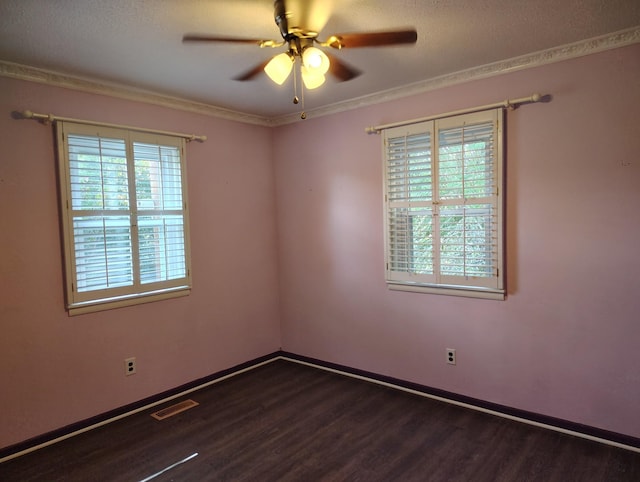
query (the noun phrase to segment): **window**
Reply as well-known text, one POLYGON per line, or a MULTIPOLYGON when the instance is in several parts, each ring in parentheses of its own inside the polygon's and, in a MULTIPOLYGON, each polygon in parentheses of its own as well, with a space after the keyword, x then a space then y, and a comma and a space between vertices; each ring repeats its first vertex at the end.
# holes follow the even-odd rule
POLYGON ((67 293, 67 306, 71 314, 93 311, 189 294, 191 284, 184 151, 184 139, 165 135, 133 132, 126 130, 59 121, 57 126, 67 293))
POLYGON ((502 212, 502 109, 456 116, 384 130, 386 279, 390 288, 395 289, 498 299, 504 299, 502 212))

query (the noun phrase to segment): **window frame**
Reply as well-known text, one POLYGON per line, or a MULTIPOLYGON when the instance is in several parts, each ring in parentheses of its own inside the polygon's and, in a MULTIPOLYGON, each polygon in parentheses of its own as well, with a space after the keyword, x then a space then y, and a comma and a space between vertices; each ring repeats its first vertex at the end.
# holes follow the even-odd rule
MULTIPOLYGON (((186 170, 185 139, 177 136, 133 130, 125 127, 121 128, 58 120, 56 124, 56 134, 58 157, 58 175, 60 198, 61 222, 64 262, 66 308, 70 315, 88 313, 189 295, 192 287, 187 183, 186 170), (72 193, 71 164, 68 139, 69 135, 105 139, 115 139, 124 141, 126 157, 128 208, 117 210, 125 217, 130 217, 129 232, 131 243, 131 265, 133 281, 132 285, 80 291, 78 287, 78 276, 75 245, 74 220, 80 218, 86 210, 74 209, 72 193), (141 209, 136 204, 136 181, 134 151, 134 143, 176 149, 179 156, 181 209, 141 209), (184 263, 184 276, 152 282, 143 282, 141 272, 141 258, 138 220, 144 216, 157 216, 164 219, 172 213, 182 217, 182 236, 184 263)), ((97 214, 115 210, 104 209, 96 209, 96 216, 103 215, 105 220, 116 214, 97 214)))
MULTIPOLYGON (((394 290, 500 300, 504 300, 506 295, 505 280, 504 201, 505 197, 504 178, 504 109, 498 108, 456 115, 388 128, 383 131, 382 153, 383 163, 383 186, 385 278, 388 288, 394 290), (495 216, 495 221, 489 224, 493 231, 486 236, 495 235, 495 262, 491 265, 493 274, 479 277, 469 276, 446 276, 440 268, 441 253, 439 249, 441 224, 439 215, 442 208, 455 203, 439 197, 440 131, 447 129, 467 128, 488 123, 492 125, 494 192, 489 196, 482 196, 482 202, 495 216), (428 139, 428 155, 425 150, 420 155, 429 161, 415 161, 430 166, 429 178, 431 198, 413 201, 407 194, 404 201, 393 201, 399 197, 389 189, 399 186, 409 191, 411 177, 405 174, 403 180, 397 183, 397 177, 390 181, 391 162, 397 162, 398 158, 390 159, 388 143, 415 136, 422 136, 428 139), (412 209, 417 213, 420 208, 431 221, 429 226, 430 238, 423 250, 431 251, 433 262, 433 272, 412 272, 408 259, 412 259, 415 252, 412 215, 405 213, 412 209), (401 234, 400 228, 392 227, 392 222, 404 222, 410 233, 410 241, 403 242, 410 247, 410 254, 405 253, 400 263, 392 256, 403 245, 401 241, 392 242, 391 236, 401 234), (406 268, 397 270, 404 260, 406 268)), ((468 201, 480 198, 462 198, 462 209, 468 201)), ((409 159, 408 148, 404 155, 409 159)), ((409 162, 405 160, 407 173, 409 162)), ((423 173, 416 176, 428 176, 423 173)), ((418 181, 426 185, 424 180, 418 181)), ((491 215, 484 214, 490 219, 491 215)), ((490 242, 484 245, 491 246, 490 242)))

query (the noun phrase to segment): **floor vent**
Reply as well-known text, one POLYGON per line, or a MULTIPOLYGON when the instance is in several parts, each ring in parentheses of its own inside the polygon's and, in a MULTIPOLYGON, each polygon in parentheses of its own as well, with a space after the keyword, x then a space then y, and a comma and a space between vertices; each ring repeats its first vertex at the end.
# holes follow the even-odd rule
POLYGON ((200 404, 190 399, 188 399, 179 403, 158 411, 150 415, 154 418, 158 420, 163 420, 184 411, 196 406, 200 404))

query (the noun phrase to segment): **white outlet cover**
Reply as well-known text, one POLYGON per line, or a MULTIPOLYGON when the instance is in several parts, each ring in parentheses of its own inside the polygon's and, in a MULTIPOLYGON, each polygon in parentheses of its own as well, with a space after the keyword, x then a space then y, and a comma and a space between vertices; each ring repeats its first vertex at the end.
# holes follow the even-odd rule
POLYGON ((456 365, 456 349, 446 348, 446 352, 447 362, 449 364, 456 365))
POLYGON ((136 359, 135 357, 131 357, 124 360, 125 366, 125 375, 132 375, 136 373, 136 359))

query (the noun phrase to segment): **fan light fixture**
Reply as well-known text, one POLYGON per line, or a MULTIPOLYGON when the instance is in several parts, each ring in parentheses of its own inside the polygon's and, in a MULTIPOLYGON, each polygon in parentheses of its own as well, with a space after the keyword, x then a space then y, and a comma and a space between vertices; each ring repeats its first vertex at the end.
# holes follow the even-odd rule
MULTIPOLYGON (((339 50, 346 48, 376 47, 409 44, 416 44, 418 34, 414 28, 388 31, 347 33, 330 35, 327 41, 318 40, 319 31, 311 26, 311 18, 317 19, 315 13, 320 13, 322 18, 326 21, 330 12, 329 1, 321 2, 304 2, 297 0, 274 0, 274 19, 281 36, 279 41, 256 38, 233 37, 205 34, 187 34, 183 36, 183 42, 219 42, 239 44, 252 44, 262 48, 288 48, 286 52, 276 55, 268 61, 257 65, 233 79, 240 81, 251 80, 264 71, 275 84, 283 85, 293 70, 294 104, 300 103, 299 92, 304 110, 304 89, 316 89, 325 83, 325 76, 328 72, 339 82, 349 81, 362 73, 356 68, 314 46, 339 50), (297 82, 301 77, 302 83, 297 82)), ((317 26, 324 25, 324 21, 317 20, 317 26)), ((307 118, 303 110, 301 118, 307 118)))
POLYGON ((303 64, 309 72, 310 71, 317 72, 323 75, 327 73, 330 65, 329 59, 325 53, 321 50, 315 47, 307 47, 302 54, 302 60, 303 64))
POLYGON ((304 85, 308 90, 312 90, 321 86, 325 81, 325 75, 319 72, 315 72, 309 69, 302 65, 301 68, 301 75, 304 85))
POLYGON ((282 85, 289 75, 292 70, 294 61, 293 57, 287 52, 286 53, 282 53, 275 56, 270 60, 264 68, 265 72, 272 81, 279 85, 282 85))
MULTIPOLYGON (((324 84, 325 80, 325 74, 329 71, 330 63, 328 56, 321 50, 315 47, 305 47, 300 56, 301 60, 301 76, 305 86, 309 90, 317 88, 324 84)), ((279 85, 283 84, 290 74, 292 70, 296 55, 289 52, 275 55, 264 67, 264 71, 273 82, 279 85)))

